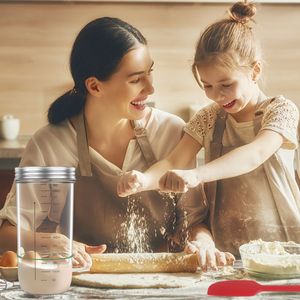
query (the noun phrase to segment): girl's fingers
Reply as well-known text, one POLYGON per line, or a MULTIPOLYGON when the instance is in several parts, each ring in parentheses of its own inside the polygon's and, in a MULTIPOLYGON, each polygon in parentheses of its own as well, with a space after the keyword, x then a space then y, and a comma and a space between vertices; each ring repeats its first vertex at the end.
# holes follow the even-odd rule
POLYGON ((201 245, 195 241, 188 241, 186 245, 185 250, 188 253, 197 253, 198 261, 199 265, 203 271, 207 271, 207 262, 208 264, 207 255, 207 250, 199 246, 201 245))
POLYGON ((178 186, 180 192, 184 192, 185 190, 185 183, 182 179, 182 181, 179 181, 179 185, 178 186))
POLYGON ((160 190, 164 191, 165 190, 166 182, 166 175, 163 175, 159 180, 159 186, 160 190))
POLYGON ((127 182, 127 186, 131 188, 134 187, 136 187, 137 184, 138 186, 137 177, 136 175, 131 175, 133 176, 130 176, 126 182, 127 182))
POLYGON ((212 249, 207 249, 206 252, 206 261, 207 267, 213 269, 213 270, 217 270, 216 261, 216 257, 214 251, 210 250, 212 249))
POLYGON ((169 173, 167 173, 166 178, 166 184, 165 182, 166 191, 172 191, 172 181, 171 181, 169 173))
POLYGON ((215 251, 216 261, 218 266, 225 266, 226 264, 226 258, 225 253, 218 250, 215 251))
POLYGON ((207 264, 206 251, 204 250, 200 250, 202 249, 198 250, 198 256, 199 264, 203 271, 207 271, 207 264))
POLYGON ((198 250, 198 248, 193 244, 188 241, 185 247, 184 251, 189 254, 196 253, 198 250))
POLYGON ((179 189, 179 181, 174 174, 170 174, 171 180, 170 179, 171 183, 171 187, 173 192, 177 192, 179 189))
POLYGON ((140 182, 136 181, 135 181, 132 186, 133 187, 139 189, 143 186, 142 185, 140 182))
POLYGON ((182 180, 183 188, 179 191, 182 193, 186 193, 188 190, 188 184, 182 180))
POLYGON ((234 255, 233 255, 229 252, 225 252, 225 257, 228 265, 233 265, 234 261, 235 263, 235 259, 234 255))

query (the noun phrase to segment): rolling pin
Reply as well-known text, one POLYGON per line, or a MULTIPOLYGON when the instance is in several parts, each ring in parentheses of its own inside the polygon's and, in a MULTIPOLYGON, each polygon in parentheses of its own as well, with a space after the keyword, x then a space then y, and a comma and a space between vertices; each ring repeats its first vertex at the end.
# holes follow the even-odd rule
POLYGON ((199 265, 197 254, 173 253, 105 253, 103 254, 91 254, 92 260, 92 266, 90 270, 91 273, 159 273, 196 272, 199 265))

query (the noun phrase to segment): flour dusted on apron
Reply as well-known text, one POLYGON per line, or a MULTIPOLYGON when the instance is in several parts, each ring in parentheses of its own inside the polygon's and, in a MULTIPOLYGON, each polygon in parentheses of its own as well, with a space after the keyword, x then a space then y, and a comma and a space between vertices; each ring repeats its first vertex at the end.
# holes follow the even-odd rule
MULTIPOLYGON (((298 205, 300 200, 299 190, 296 186, 295 180, 292 178, 282 162, 280 155, 280 150, 277 152, 262 165, 247 174, 214 182, 207 185, 210 201, 210 221, 212 232, 216 242, 216 247, 223 251, 229 251, 239 257, 239 246, 252 240, 261 239, 267 241, 290 241, 288 240, 300 241, 300 210, 298 205)), ((261 127, 263 115, 262 111, 258 111, 253 121, 241 123, 237 123, 234 118, 222 111, 217 117, 216 124, 210 148, 210 153, 206 155, 212 160, 236 148, 251 142, 255 137, 261 127)))
MULTIPOLYGON (((181 237, 188 232, 183 230, 183 226, 189 227, 201 221, 206 212, 206 208, 201 208, 201 204, 198 199, 200 195, 198 189, 193 189, 182 197, 178 197, 174 200, 166 195, 162 196, 156 191, 141 192, 128 198, 120 198, 117 194, 117 183, 122 170, 118 170, 105 160, 99 160, 97 166, 91 163, 89 155, 95 155, 88 147, 83 115, 82 114, 72 120, 77 132, 78 155, 79 159, 78 173, 75 188, 74 215, 74 239, 90 245, 107 244, 109 252, 161 252, 170 250, 170 238, 174 235, 179 235, 181 241, 186 239, 181 237), (188 225, 185 225, 185 215, 187 213, 188 225)), ((156 161, 147 137, 147 132, 143 129, 138 128, 135 132, 136 140, 145 160, 143 171, 156 161)), ((185 245, 180 245, 182 250, 185 245)))

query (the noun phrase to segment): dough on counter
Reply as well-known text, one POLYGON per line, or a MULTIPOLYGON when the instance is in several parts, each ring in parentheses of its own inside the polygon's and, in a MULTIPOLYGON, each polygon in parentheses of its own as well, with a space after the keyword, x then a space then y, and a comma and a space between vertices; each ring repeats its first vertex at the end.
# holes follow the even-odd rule
POLYGON ((83 286, 93 287, 110 288, 130 289, 155 288, 168 288, 195 287, 200 283, 202 275, 199 273, 148 273, 110 274, 96 274, 84 273, 82 274, 74 275, 72 280, 72 284, 83 286))
POLYGON ((197 254, 175 253, 106 253, 101 254, 93 254, 91 255, 93 263, 90 272, 93 273, 169 273, 192 272, 196 272, 199 264, 197 254))

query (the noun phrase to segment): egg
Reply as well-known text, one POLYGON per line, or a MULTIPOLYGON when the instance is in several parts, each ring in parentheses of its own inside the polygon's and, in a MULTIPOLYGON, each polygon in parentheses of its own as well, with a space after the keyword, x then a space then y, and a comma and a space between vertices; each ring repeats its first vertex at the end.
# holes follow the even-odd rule
POLYGON ((41 259, 41 257, 38 252, 36 252, 32 250, 31 251, 27 251, 23 257, 25 259, 32 260, 37 259, 41 259))
POLYGON ((0 262, 0 265, 4 267, 16 267, 18 263, 17 254, 15 252, 11 251, 6 251, 3 255, 0 262))

